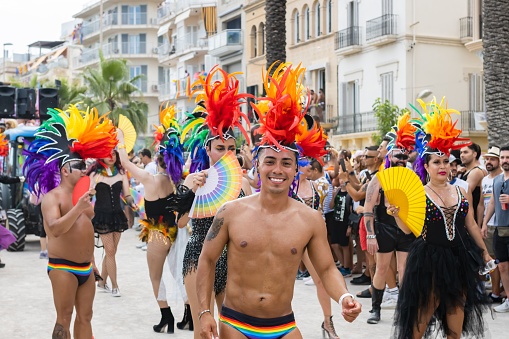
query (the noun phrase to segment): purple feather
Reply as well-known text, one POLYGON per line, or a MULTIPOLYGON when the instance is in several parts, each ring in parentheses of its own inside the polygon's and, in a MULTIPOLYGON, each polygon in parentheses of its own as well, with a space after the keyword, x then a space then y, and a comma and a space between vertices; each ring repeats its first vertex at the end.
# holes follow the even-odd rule
POLYGON ((425 184, 426 186, 427 182, 426 177, 427 177, 427 173, 425 167, 424 169, 425 157, 422 157, 418 156, 413 166, 414 171, 419 177, 424 186, 425 184))
POLYGON ((182 178, 183 169, 185 162, 183 156, 183 149, 176 135, 171 135, 168 141, 165 142, 164 155, 164 159, 166 166, 166 172, 172 179, 175 184, 179 183, 182 178))

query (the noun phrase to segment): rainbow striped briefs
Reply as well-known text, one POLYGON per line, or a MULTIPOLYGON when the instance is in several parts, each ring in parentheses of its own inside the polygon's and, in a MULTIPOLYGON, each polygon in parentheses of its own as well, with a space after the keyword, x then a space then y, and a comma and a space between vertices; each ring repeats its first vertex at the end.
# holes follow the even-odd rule
POLYGON ((283 337, 296 328, 295 318, 293 313, 282 317, 274 318, 259 318, 248 316, 228 308, 223 305, 219 319, 221 322, 234 328, 243 334, 249 339, 278 339, 283 337))
POLYGON ((49 258, 48 267, 47 269, 48 273, 53 270, 57 270, 64 271, 68 272, 72 274, 77 278, 78 282, 78 286, 80 286, 86 282, 92 272, 92 263, 88 262, 89 263, 77 263, 63 259, 49 258))

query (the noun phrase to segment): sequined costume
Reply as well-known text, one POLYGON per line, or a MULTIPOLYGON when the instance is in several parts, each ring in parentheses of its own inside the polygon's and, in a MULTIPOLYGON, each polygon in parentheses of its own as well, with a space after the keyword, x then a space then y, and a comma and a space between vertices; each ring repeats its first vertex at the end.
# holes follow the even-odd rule
POLYGON ((469 207, 468 202, 457 187, 458 203, 448 208, 441 207, 428 196, 426 200, 426 217, 422 234, 411 246, 406 265, 405 278, 401 286, 395 317, 395 333, 394 338, 403 339, 412 338, 413 330, 419 320, 419 312, 425 313, 430 301, 435 297, 439 304, 426 330, 424 337, 429 337, 433 331, 433 327, 437 327, 443 334, 447 334, 449 330, 445 316, 455 308, 464 306, 463 334, 478 338, 484 337, 484 325, 482 313, 485 307, 486 299, 479 288, 480 279, 477 270, 472 269, 472 258, 464 247, 470 248, 480 266, 482 262, 482 251, 470 237, 464 225, 469 207))
POLYGON ((145 199, 145 210, 147 218, 139 222, 143 227, 139 236, 140 240, 144 242, 148 242, 152 240, 153 233, 152 231, 158 232, 168 239, 172 242, 176 239, 177 231, 177 227, 175 223, 175 213, 171 210, 167 208, 175 194, 171 193, 168 197, 159 199, 154 201, 149 201, 145 199))
MULTIPOLYGON (((208 217, 210 218, 192 219, 192 233, 187 244, 184 256, 183 269, 183 274, 184 278, 188 274, 196 270, 198 265, 198 261, 207 234, 212 224, 214 217, 208 217)), ((216 264, 214 287, 215 295, 222 294, 225 290, 227 278, 227 248, 225 247, 216 264)), ((242 189, 238 197, 239 198, 246 196, 242 189)))
POLYGON ((96 191, 96 201, 94 209, 95 215, 92 221, 96 233, 103 234, 114 232, 123 232, 128 228, 127 219, 120 204, 120 194, 122 190, 122 181, 117 181, 112 185, 102 182, 97 183, 95 187, 96 191))

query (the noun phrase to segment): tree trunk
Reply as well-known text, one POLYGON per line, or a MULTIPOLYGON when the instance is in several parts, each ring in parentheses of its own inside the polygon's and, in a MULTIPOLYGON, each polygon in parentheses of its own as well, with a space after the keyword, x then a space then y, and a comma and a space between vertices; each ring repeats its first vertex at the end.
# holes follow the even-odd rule
POLYGON ((484 0, 483 9, 483 29, 484 65, 485 95, 488 135, 488 143, 503 146, 507 144, 509 139, 509 26, 506 19, 507 13, 509 13, 509 0, 484 0))
POLYGON ((266 18, 265 32, 266 40, 266 48, 267 70, 274 62, 278 61, 282 62, 286 61, 286 0, 266 0, 265 4, 266 18))

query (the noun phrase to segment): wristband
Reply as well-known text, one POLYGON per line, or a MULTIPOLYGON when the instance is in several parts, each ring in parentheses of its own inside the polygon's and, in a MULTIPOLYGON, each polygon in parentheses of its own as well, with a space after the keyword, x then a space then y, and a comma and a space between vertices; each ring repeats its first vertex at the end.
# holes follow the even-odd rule
POLYGON ((344 293, 339 299, 338 304, 342 304, 342 301, 347 297, 352 297, 350 298, 355 299, 355 296, 352 294, 348 292, 346 293, 344 293))
POLYGON ((366 235, 366 239, 376 239, 376 234, 368 235, 370 234, 366 235))
POLYGON ((201 320, 201 317, 206 313, 210 313, 212 312, 208 309, 201 311, 198 316, 198 319, 201 320))

